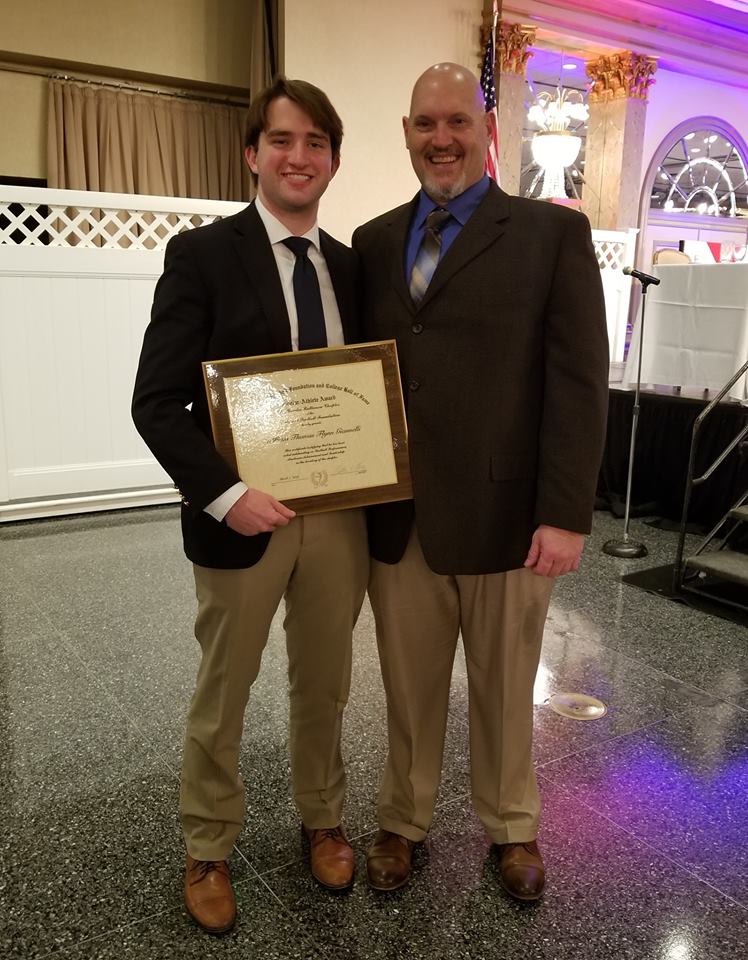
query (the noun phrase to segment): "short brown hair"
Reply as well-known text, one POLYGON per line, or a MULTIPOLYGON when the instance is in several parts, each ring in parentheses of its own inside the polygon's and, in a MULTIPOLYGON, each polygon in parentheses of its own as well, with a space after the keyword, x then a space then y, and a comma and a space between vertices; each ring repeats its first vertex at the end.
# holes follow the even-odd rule
POLYGON ((244 146, 258 149, 260 135, 266 128, 268 108, 275 99, 286 97, 302 109, 319 129, 329 137, 333 159, 339 158, 343 132, 342 121, 325 93, 317 87, 303 80, 289 80, 279 75, 250 102, 246 123, 244 146))

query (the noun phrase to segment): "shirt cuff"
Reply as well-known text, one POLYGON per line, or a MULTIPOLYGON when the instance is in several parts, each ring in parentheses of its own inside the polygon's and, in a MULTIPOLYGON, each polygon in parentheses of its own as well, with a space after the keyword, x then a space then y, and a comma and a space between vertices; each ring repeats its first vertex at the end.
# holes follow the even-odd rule
POLYGON ((239 481, 210 503, 203 510, 220 523, 225 517, 231 508, 241 497, 246 492, 248 488, 243 482, 239 481))

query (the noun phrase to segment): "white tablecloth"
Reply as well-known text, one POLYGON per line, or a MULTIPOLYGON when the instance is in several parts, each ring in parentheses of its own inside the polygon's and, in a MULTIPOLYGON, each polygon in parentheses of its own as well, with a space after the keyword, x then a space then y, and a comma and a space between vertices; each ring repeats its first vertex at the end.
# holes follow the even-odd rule
MULTIPOLYGON (((648 287, 641 378, 642 384, 660 384, 719 390, 748 358, 748 264, 654 265, 652 272, 661 279, 660 285, 648 287)), ((640 313, 636 319, 623 378, 623 386, 634 386, 636 381, 640 334, 640 313)), ((744 375, 729 392, 732 397, 743 400, 748 396, 748 387, 744 375)))

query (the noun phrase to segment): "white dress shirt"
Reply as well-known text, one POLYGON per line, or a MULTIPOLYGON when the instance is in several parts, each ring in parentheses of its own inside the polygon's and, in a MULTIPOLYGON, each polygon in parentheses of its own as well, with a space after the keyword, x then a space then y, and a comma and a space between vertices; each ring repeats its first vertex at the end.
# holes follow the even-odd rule
MULTIPOLYGON (((254 202, 271 244, 277 267, 289 318, 292 350, 298 350, 298 319, 293 288, 293 274, 296 257, 282 241, 294 234, 266 209, 258 196, 254 202)), ((320 248, 318 223, 302 236, 311 241, 307 254, 317 273, 325 321, 328 346, 339 346, 345 342, 338 305, 327 265, 320 248)), ((248 488, 241 480, 204 508, 206 512, 220 522, 248 488)))

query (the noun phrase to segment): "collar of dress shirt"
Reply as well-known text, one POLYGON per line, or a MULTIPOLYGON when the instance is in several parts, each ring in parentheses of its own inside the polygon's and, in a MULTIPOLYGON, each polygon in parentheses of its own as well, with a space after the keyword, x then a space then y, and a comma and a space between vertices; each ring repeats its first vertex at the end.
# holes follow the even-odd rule
MULTIPOLYGON (((267 209, 262 202, 258 195, 254 201, 255 206, 260 217, 264 225, 270 241, 273 245, 280 243, 287 238, 295 235, 271 213, 267 209)), ((309 239, 316 249, 320 250, 319 233, 319 228, 316 222, 309 231, 302 235, 304 238, 309 239)))
MULTIPOLYGON (((490 181, 489 177, 485 173, 482 178, 459 195, 441 207, 447 209, 460 226, 464 226, 489 189, 490 181)), ((414 228, 423 230, 426 218, 430 212, 440 206, 421 189, 415 216, 413 222, 414 228)))

